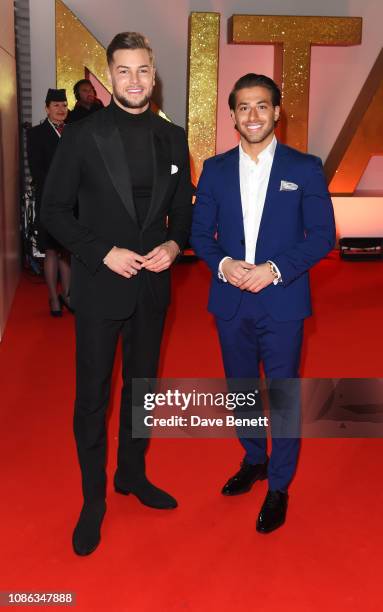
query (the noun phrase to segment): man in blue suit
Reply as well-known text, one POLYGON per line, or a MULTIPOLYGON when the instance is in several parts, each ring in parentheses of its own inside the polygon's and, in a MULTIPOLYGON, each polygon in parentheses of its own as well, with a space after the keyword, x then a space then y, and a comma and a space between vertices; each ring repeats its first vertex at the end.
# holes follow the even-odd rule
MULTIPOLYGON (((209 299, 209 311, 215 315, 227 378, 257 378, 261 361, 267 379, 298 378, 303 332, 303 320, 311 314, 308 270, 334 247, 335 229, 333 210, 319 158, 305 154, 279 143, 275 138, 274 127, 280 116, 280 90, 269 77, 249 73, 237 81, 229 97, 231 117, 240 136, 239 146, 205 161, 197 192, 191 243, 198 256, 204 259, 213 273, 209 299)), ((240 469, 222 488, 223 495, 236 495, 249 491, 256 480, 268 479, 269 489, 257 520, 257 532, 268 533, 281 526, 285 521, 288 498, 287 490, 296 468, 299 449, 299 437, 273 437, 270 461, 267 456, 266 437, 240 438, 245 454, 240 469)))

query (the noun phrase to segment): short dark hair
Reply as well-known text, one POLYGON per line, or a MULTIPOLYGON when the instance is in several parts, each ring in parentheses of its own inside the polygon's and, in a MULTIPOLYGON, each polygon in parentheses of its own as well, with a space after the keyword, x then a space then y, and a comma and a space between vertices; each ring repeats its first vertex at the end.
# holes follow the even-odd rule
POLYGON ((91 86, 95 95, 96 95, 96 91, 95 88, 92 83, 89 79, 84 78, 76 82, 73 88, 73 92, 75 96, 76 100, 79 100, 79 90, 81 86, 85 84, 91 86))
POLYGON ((236 104, 236 95, 239 90, 252 87, 259 86, 269 89, 271 92, 271 97, 273 106, 280 106, 281 100, 281 93, 279 88, 275 82, 270 78, 264 75, 260 75, 253 73, 248 73, 237 80, 229 96, 228 100, 229 108, 234 111, 236 104))
POLYGON ((108 46, 106 51, 107 61, 109 65, 113 62, 113 55, 116 50, 125 49, 135 50, 136 49, 145 49, 148 51, 151 63, 154 64, 154 56, 148 40, 143 34, 135 32, 122 32, 115 36, 108 46))

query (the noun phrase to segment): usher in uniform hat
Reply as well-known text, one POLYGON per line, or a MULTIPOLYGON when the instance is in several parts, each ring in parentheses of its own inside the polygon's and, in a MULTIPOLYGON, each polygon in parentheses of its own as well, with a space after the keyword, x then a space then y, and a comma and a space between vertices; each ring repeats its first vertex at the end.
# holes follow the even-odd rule
POLYGON ((53 101, 56 102, 67 102, 66 91, 65 89, 53 89, 49 88, 47 93, 45 101, 46 105, 53 101))

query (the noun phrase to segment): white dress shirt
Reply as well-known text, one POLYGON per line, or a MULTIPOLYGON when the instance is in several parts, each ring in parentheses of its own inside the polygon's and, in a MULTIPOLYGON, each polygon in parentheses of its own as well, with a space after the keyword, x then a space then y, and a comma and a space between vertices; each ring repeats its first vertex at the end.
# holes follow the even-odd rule
MULTIPOLYGON (((271 170, 277 143, 275 135, 270 144, 258 154, 257 161, 252 160, 250 156, 245 152, 239 143, 239 158, 240 190, 244 229, 246 250, 245 255, 245 261, 254 265, 256 246, 271 170)), ((229 257, 224 257, 219 264, 219 279, 226 281, 222 271, 222 262, 229 257)))
POLYGON ((258 155, 257 162, 253 161, 249 155, 245 152, 239 143, 239 151, 240 188, 243 218, 246 250, 245 261, 254 264, 256 246, 270 175, 272 165, 277 142, 275 135, 270 144, 258 155))

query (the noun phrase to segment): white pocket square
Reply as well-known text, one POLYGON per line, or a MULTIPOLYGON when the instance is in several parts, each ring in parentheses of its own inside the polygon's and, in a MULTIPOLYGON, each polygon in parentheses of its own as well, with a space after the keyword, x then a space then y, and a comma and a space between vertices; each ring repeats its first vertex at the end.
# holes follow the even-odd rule
POLYGON ((280 191, 293 191, 298 189, 298 185, 292 182, 281 180, 280 187, 280 191))
POLYGON ((174 174, 178 172, 178 167, 176 165, 172 164, 171 167, 171 174, 174 174))

